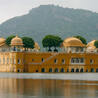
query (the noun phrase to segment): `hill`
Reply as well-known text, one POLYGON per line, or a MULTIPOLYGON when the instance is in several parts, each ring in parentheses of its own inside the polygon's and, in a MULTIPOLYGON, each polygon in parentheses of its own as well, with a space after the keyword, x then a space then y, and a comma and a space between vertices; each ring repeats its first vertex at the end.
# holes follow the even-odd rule
POLYGON ((34 38, 34 40, 41 43, 42 38, 46 35, 48 34, 52 34, 62 36, 60 37, 65 38, 69 36, 80 35, 81 35, 86 38, 87 38, 88 41, 95 39, 98 39, 98 13, 96 13, 86 10, 76 9, 68 8, 64 8, 52 5, 42 5, 37 8, 32 8, 34 9, 30 10, 28 14, 21 16, 15 17, 11 19, 8 20, 0 25, 0 35, 6 37, 11 34, 17 34, 21 36, 29 36, 33 38, 34 38))

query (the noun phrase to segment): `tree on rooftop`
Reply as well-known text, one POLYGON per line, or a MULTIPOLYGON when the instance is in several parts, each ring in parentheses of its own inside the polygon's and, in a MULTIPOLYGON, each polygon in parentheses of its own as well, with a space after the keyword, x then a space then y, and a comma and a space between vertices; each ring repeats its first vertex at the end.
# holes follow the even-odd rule
POLYGON ((63 41, 59 36, 54 36, 54 40, 53 45, 55 47, 54 51, 59 51, 55 48, 57 47, 61 47, 60 46, 63 41))
POLYGON ((22 37, 23 42, 25 50, 26 48, 29 49, 27 48, 32 48, 33 50, 34 46, 34 40, 32 38, 28 37, 22 37))
POLYGON ((96 40, 94 44, 97 49, 98 47, 98 40, 96 40))
POLYGON ((82 43, 86 45, 87 43, 86 39, 84 37, 80 36, 75 36, 73 37, 77 38, 82 41, 82 43))
POLYGON ((54 51, 57 51, 56 47, 59 47, 62 41, 62 39, 58 36, 50 35, 48 35, 44 37, 42 41, 43 47, 47 48, 48 46, 49 50, 47 51, 52 51, 51 48, 51 47, 55 47, 54 51))
POLYGON ((9 45, 11 44, 11 40, 16 36, 12 35, 6 38, 6 44, 9 45))
POLYGON ((47 51, 52 51, 51 48, 52 46, 53 48, 53 35, 48 35, 44 37, 42 41, 43 47, 46 48, 48 47, 50 49, 47 51))

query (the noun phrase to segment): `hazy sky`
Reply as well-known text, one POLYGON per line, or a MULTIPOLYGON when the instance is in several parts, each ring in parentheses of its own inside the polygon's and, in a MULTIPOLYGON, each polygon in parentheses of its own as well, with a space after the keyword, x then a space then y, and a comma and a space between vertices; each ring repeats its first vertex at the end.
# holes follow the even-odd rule
POLYGON ((28 11, 34 7, 39 6, 37 5, 52 4, 59 5, 65 7, 75 8, 79 8, 86 9, 98 12, 98 0, 0 0, 0 23, 1 23, 6 20, 15 16, 24 15, 22 14, 28 13, 28 11))

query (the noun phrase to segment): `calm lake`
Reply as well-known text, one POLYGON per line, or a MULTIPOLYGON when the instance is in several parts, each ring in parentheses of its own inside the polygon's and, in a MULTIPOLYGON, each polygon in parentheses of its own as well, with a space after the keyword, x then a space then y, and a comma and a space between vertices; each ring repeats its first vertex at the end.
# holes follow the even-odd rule
POLYGON ((23 79, 7 78, 0 78, 0 98, 98 98, 98 81, 92 81, 76 80, 55 80, 51 79, 53 80, 47 79, 23 79))

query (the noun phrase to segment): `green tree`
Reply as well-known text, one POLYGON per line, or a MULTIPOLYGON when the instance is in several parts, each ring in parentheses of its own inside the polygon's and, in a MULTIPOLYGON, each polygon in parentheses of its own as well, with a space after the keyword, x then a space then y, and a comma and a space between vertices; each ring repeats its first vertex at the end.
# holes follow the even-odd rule
POLYGON ((48 47, 50 49, 47 51, 52 51, 51 48, 52 46, 53 48, 53 35, 48 35, 44 37, 42 41, 43 47, 46 48, 48 47))
POLYGON ((83 42, 82 43, 86 45, 87 43, 86 39, 84 37, 80 36, 74 36, 74 37, 79 39, 83 42))
POLYGON ((9 45, 11 44, 11 40, 16 36, 12 35, 6 38, 6 44, 9 45))
POLYGON ((53 46, 55 47, 54 51, 59 51, 55 48, 57 47, 61 47, 60 46, 63 41, 59 36, 54 36, 53 46))
POLYGON ((98 47, 98 40, 96 40, 94 44, 97 49, 98 47))
POLYGON ((48 46, 49 50, 47 51, 52 51, 51 48, 51 47, 55 47, 54 51, 57 51, 56 47, 59 47, 62 41, 62 39, 58 36, 50 35, 48 35, 44 37, 42 41, 43 47, 47 48, 48 46))
POLYGON ((32 48, 34 48, 34 40, 32 38, 28 37, 22 37, 23 42, 24 46, 25 49, 32 48))

